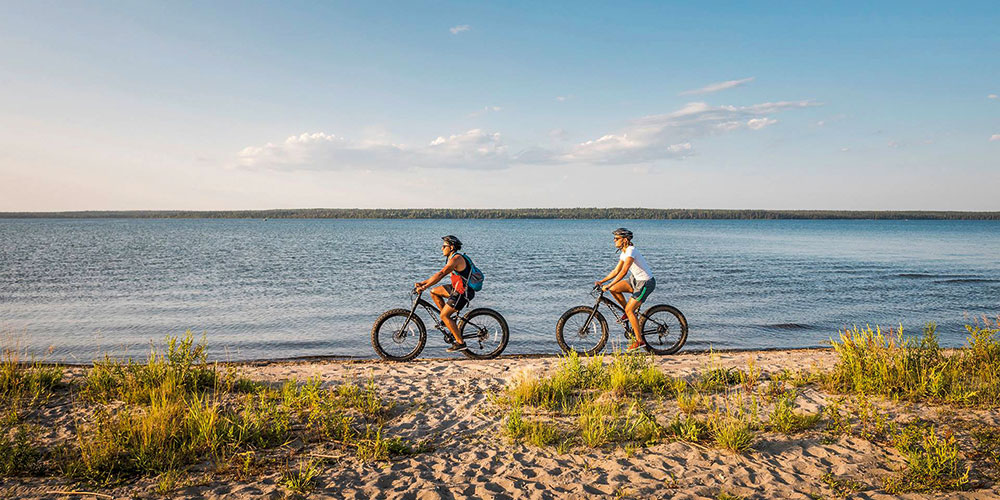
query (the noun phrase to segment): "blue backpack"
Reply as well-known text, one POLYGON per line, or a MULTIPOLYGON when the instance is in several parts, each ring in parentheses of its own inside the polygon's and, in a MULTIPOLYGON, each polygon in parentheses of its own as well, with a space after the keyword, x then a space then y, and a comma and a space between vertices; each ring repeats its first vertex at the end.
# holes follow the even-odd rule
POLYGON ((478 292, 482 290, 484 279, 485 279, 484 274, 472 261, 466 254, 462 254, 466 260, 471 269, 467 283, 468 288, 478 292))

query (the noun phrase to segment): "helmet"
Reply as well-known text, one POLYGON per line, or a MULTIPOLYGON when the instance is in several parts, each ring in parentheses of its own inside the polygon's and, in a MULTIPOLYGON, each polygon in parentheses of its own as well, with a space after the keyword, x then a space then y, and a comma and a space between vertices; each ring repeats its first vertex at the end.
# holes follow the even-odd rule
POLYGON ((625 228, 617 228, 611 233, 615 236, 622 237, 629 240, 633 239, 633 233, 629 230, 625 228))
POLYGON ((456 237, 452 235, 447 235, 442 237, 442 240, 447 244, 453 247, 455 251, 461 250, 462 246, 462 242, 456 237))

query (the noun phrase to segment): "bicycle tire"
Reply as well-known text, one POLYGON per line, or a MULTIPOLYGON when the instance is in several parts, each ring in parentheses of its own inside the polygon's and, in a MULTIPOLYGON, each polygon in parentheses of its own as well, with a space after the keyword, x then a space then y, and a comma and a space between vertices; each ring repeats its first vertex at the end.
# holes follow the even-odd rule
POLYGON ((502 353, 509 341, 509 329, 505 318, 497 311, 487 308, 479 308, 471 310, 459 320, 458 326, 460 334, 468 347, 461 352, 471 359, 493 359, 502 353), (475 338, 468 338, 466 330, 469 325, 480 330, 475 338), (492 318, 497 324, 486 326, 481 319, 479 323, 474 320, 486 317, 492 318), (484 343, 494 339, 498 340, 496 346, 490 349, 484 347, 484 343), (477 347, 485 350, 481 352, 477 351, 477 347))
MULTIPOLYGON (((566 311, 559 319, 556 328, 556 340, 564 353, 576 352, 584 355, 593 355, 602 350, 608 339, 608 326, 606 320, 600 312, 589 306, 577 306, 566 311), (575 340, 573 336, 580 338, 588 337, 593 334, 597 341, 591 348, 582 350, 569 345, 566 340, 565 331, 567 323, 574 327, 574 317, 578 318, 580 324, 576 332, 570 332, 570 339, 575 340), (599 336, 593 329, 594 319, 600 330, 599 336), (593 311, 594 317, 589 325, 586 321, 593 311), (579 315, 586 315, 581 319, 579 315), (585 328, 590 331, 584 332, 585 328)), ((581 343, 585 346, 590 344, 590 341, 581 343)))
POLYGON ((402 335, 402 331, 394 332, 390 330, 383 332, 383 328, 392 318, 400 318, 400 327, 412 311, 405 309, 393 309, 383 313, 376 321, 371 331, 371 339, 374 350, 381 358, 391 361, 409 361, 419 355, 426 343, 426 329, 422 320, 414 313, 408 326, 415 326, 416 332, 411 330, 402 335), (381 340, 384 334, 388 334, 387 341, 400 345, 411 335, 416 334, 417 340, 416 345, 407 352, 405 348, 400 353, 392 352, 384 346, 381 340))
POLYGON ((664 304, 651 307, 640 316, 640 328, 647 350, 658 355, 669 355, 678 352, 686 341, 688 330, 688 325, 685 317, 677 308, 664 304), (656 323, 650 328, 646 328, 649 321, 656 323))

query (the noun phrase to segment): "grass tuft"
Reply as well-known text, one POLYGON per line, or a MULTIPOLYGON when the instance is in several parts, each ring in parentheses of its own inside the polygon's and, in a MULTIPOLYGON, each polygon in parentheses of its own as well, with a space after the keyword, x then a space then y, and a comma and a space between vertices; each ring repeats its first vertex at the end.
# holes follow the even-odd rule
POLYGON ((820 413, 810 414, 795 413, 794 397, 783 397, 776 402, 769 418, 769 426, 772 430, 786 434, 792 434, 811 429, 817 425, 822 415, 820 413))
POLYGON ((968 486, 970 469, 959 457, 959 452, 954 435, 939 436, 932 426, 922 426, 918 424, 906 427, 894 440, 894 444, 906 457, 907 465, 905 469, 886 479, 885 488, 890 493, 963 490, 968 486))

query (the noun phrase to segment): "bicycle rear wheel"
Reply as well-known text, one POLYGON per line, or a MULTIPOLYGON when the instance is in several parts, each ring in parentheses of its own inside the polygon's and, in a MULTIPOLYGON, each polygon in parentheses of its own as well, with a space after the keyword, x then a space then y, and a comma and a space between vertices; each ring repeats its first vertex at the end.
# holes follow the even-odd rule
POLYGON ((586 355, 593 355, 603 349, 608 339, 608 324, 601 313, 588 306, 577 306, 565 312, 560 318, 556 327, 556 340, 564 352, 568 353, 572 351, 586 355))
POLYGON ((458 327, 461 335, 468 349, 462 351, 467 357, 475 359, 492 359, 499 355, 505 348, 509 340, 509 330, 505 318, 497 311, 486 308, 478 308, 472 310, 460 319, 458 327))
POLYGON ((679 310, 671 306, 662 304, 651 307, 640 318, 640 328, 648 350, 659 355, 673 354, 680 350, 686 340, 688 331, 688 325, 685 317, 679 310))
POLYGON ((422 350, 426 342, 426 329, 421 319, 415 313, 408 323, 407 318, 412 313, 408 309, 392 309, 382 314, 376 321, 371 332, 371 339, 373 347, 377 354, 384 359, 392 361, 407 361, 416 357, 422 350))

